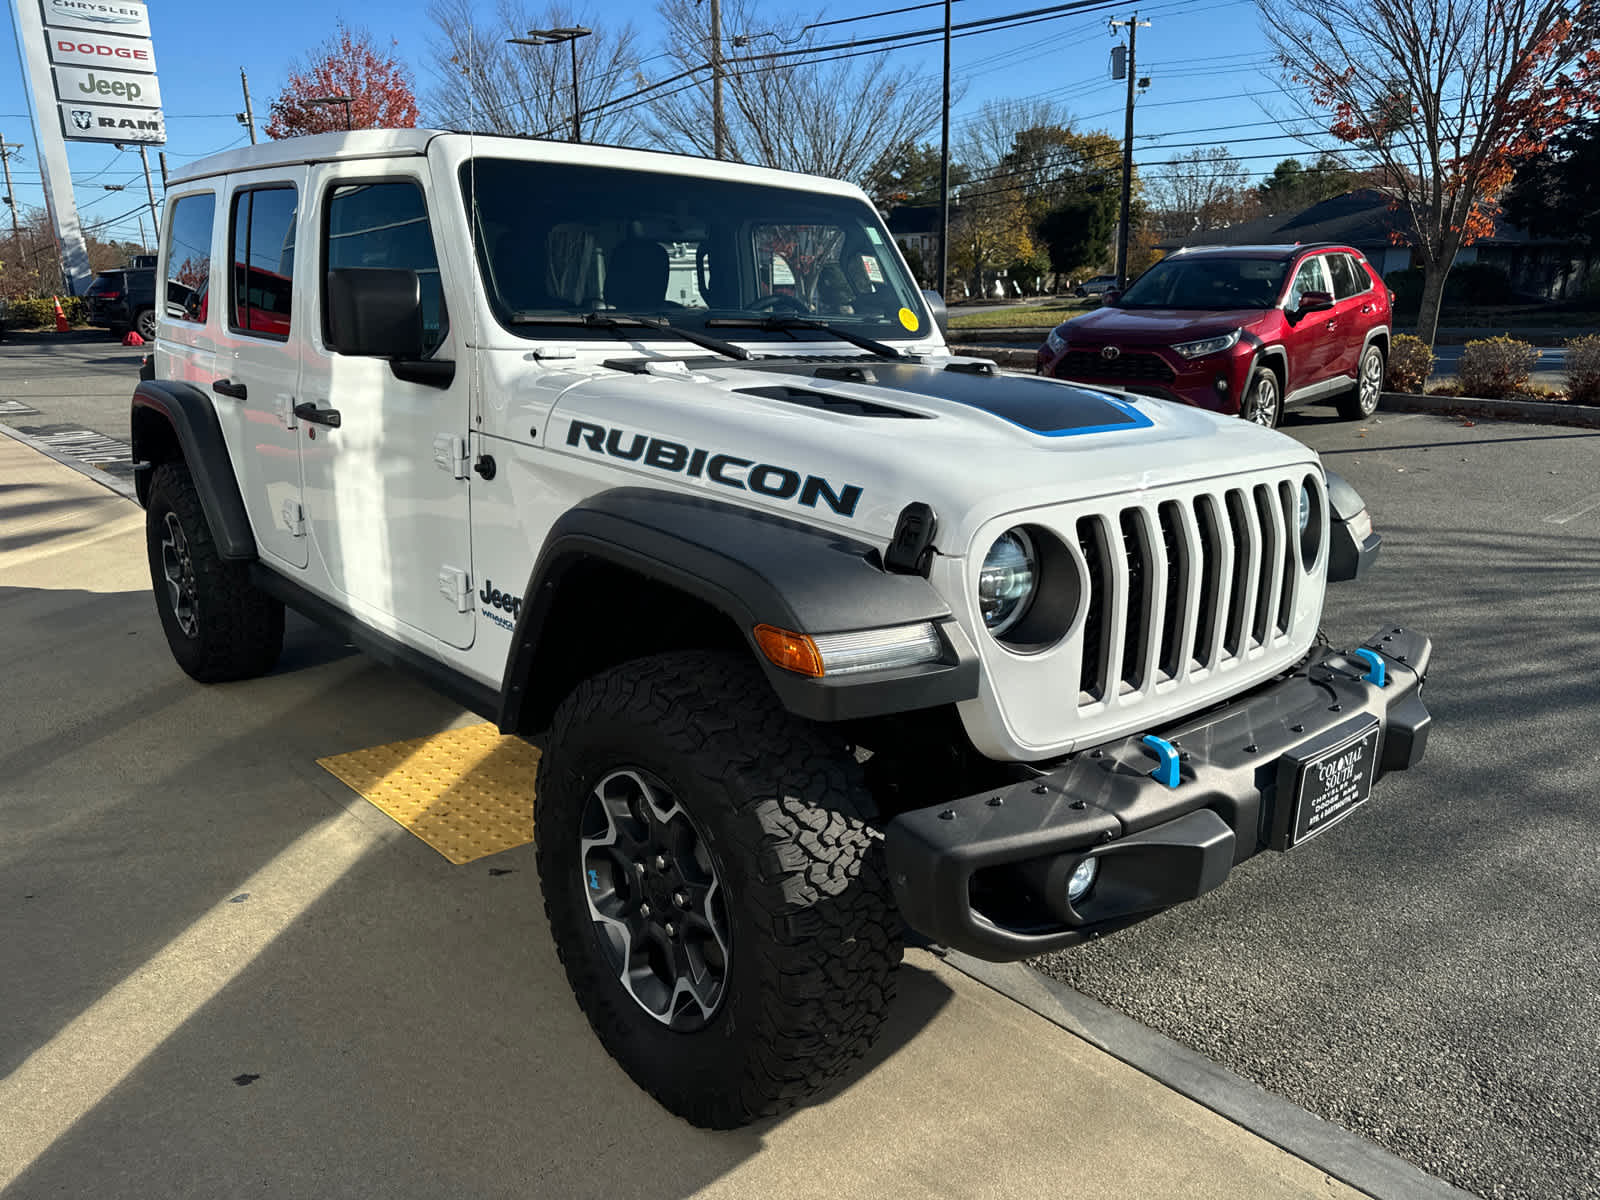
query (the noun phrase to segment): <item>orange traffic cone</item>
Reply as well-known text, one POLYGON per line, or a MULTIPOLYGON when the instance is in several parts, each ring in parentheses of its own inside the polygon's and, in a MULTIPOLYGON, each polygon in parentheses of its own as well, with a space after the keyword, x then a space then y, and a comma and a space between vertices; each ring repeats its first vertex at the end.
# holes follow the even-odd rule
POLYGON ((53 297, 55 310, 55 323, 57 332, 67 332, 70 328, 60 301, 58 297, 53 297))

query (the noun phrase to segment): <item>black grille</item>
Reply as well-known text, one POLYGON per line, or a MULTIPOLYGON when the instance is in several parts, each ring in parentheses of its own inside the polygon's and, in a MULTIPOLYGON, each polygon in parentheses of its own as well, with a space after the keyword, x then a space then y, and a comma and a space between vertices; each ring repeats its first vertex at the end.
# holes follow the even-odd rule
POLYGON ((1103 536, 1099 520, 1084 517, 1077 522, 1079 548, 1084 555, 1087 573, 1085 592, 1088 599, 1083 632, 1083 654, 1080 675, 1080 691, 1092 700, 1102 700, 1106 694, 1105 681, 1108 645, 1104 636, 1104 627, 1109 615, 1106 603, 1106 575, 1103 536))
POLYGON ((1056 375, 1065 378, 1134 380, 1163 383, 1171 381, 1176 377, 1169 365, 1156 354, 1145 352, 1123 352, 1116 357, 1108 359, 1099 351, 1075 350, 1067 352, 1056 368, 1056 375))

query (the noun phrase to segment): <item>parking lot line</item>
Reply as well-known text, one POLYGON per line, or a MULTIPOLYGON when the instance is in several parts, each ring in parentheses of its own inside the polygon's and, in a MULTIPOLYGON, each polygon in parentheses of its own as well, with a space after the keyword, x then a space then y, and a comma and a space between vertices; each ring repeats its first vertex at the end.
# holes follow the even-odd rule
POLYGON ((521 738, 500 735, 491 723, 479 724, 321 759, 317 763, 456 866, 531 842, 533 834, 532 785, 540 752, 521 738))
POLYGON ((1600 507, 1600 494, 1595 494, 1566 509, 1559 510, 1543 518, 1544 522, 1564 525, 1574 519, 1600 507))

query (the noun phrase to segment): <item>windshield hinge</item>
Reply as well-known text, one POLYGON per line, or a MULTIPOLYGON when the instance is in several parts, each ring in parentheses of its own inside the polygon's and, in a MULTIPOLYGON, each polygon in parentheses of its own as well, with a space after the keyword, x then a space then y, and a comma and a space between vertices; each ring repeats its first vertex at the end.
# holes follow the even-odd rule
POLYGON ((438 467, 451 473, 454 479, 467 479, 467 448, 465 439, 453 434, 439 434, 433 441, 433 460, 438 467))
POLYGON ((455 611, 459 613, 468 613, 471 607, 471 581, 467 570, 444 564, 439 570, 438 583, 440 594, 455 605, 455 611))
POLYGON ((529 356, 536 361, 571 360, 577 357, 576 346, 561 344, 543 344, 533 348, 529 356))

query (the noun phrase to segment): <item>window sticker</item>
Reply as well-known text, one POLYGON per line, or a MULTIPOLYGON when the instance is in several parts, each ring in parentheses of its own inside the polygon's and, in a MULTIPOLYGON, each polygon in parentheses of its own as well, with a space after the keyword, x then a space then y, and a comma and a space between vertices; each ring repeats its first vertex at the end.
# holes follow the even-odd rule
POLYGON ((861 255, 862 266, 868 279, 875 284, 884 283, 884 276, 878 262, 877 258, 871 255, 861 255))

